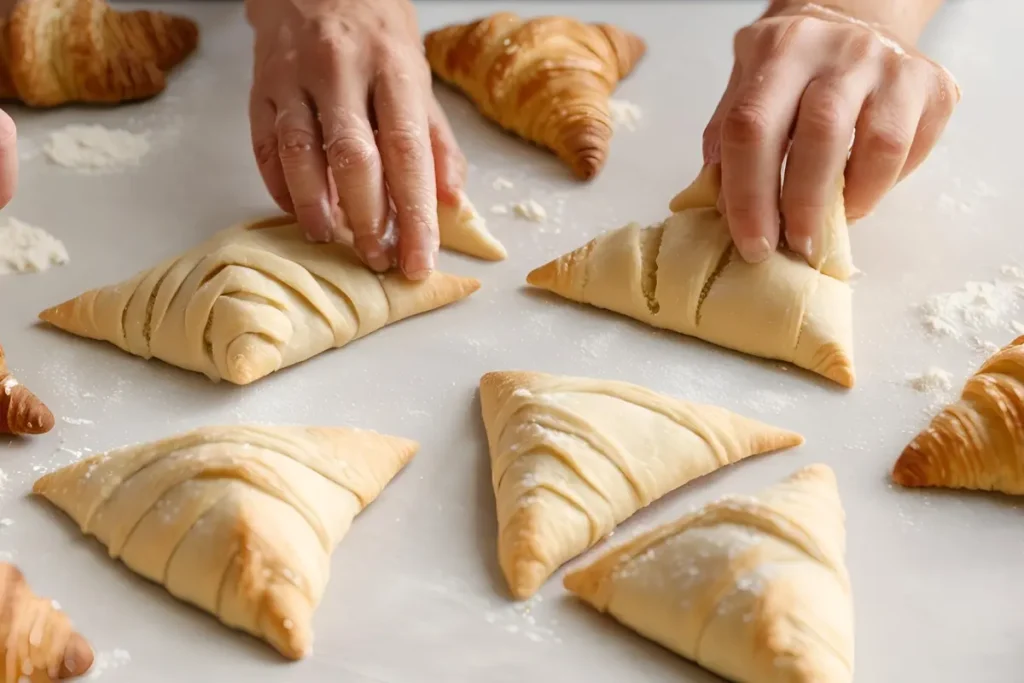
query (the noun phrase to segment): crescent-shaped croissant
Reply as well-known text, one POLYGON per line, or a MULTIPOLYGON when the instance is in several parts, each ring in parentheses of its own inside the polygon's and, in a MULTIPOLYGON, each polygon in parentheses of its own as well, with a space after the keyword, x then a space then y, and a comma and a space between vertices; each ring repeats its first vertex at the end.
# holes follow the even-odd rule
POLYGON ((589 566, 566 575, 564 586, 595 608, 646 637, 735 683, 849 683, 853 680, 854 626, 851 585, 845 562, 845 519, 833 472, 825 465, 812 465, 754 496, 727 496, 675 522, 656 528, 613 550, 589 566))
POLYGON ((305 657, 312 645, 312 617, 328 582, 331 554, 357 516, 410 460, 419 446, 415 442, 356 429, 285 426, 206 427, 157 442, 132 446, 88 458, 40 478, 32 489, 68 514, 86 534, 93 535, 132 570, 166 588, 171 594, 217 616, 223 623, 264 639, 290 660, 305 657))
POLYGON ((0 99, 15 99, 34 107, 50 107, 72 102, 109 104, 152 97, 166 88, 166 73, 190 55, 198 45, 198 26, 189 19, 149 10, 122 12, 113 9, 102 0, 20 0, 6 21, 0 20, 0 99))
POLYGON ((0 673, 0 683, 17 683, 24 681, 43 683, 75 677, 87 672, 92 666, 94 655, 87 641, 73 629, 69 619, 52 600, 35 595, 20 570, 9 563, 0 563, 0 657, 4 658, 0 673))
POLYGON ((284 217, 233 226, 179 257, 173 258, 120 284, 93 290, 39 314, 43 320, 75 335, 111 342, 126 352, 145 358, 155 357, 180 368, 203 373, 213 380, 246 385, 282 368, 298 363, 329 349, 338 348, 399 320, 446 305, 470 295, 480 287, 477 280, 436 272, 424 281, 412 283, 397 273, 379 275, 366 268, 345 244, 309 244, 290 217, 284 217))
POLYGON ((507 11, 465 24, 449 26, 427 34, 425 41, 427 58, 435 74, 465 92, 485 116, 523 138, 553 150, 581 179, 592 179, 605 164, 613 131, 608 99, 620 81, 629 75, 647 50, 642 38, 609 24, 589 24, 563 17, 543 17, 525 20, 507 11))
POLYGON ((1024 495, 1024 336, 1021 336, 986 360, 979 370, 968 379, 958 401, 944 408, 931 422, 905 449, 897 461, 892 475, 895 482, 908 487, 937 487, 996 491, 1016 495, 1024 495))
POLYGON ((498 559, 514 597, 529 598, 560 566, 594 545, 634 513, 687 482, 753 455, 801 444, 802 436, 710 406, 690 403, 623 382, 549 375, 532 372, 495 372, 484 375, 480 383, 482 413, 490 451, 499 530, 498 559))
POLYGON ((0 434, 40 434, 50 431, 54 425, 54 417, 45 404, 32 392, 18 382, 7 366, 5 352, 0 345, 0 434))
POLYGON ((813 371, 847 388, 854 385, 852 337, 852 292, 846 279, 855 271, 851 260, 841 185, 836 187, 836 199, 828 223, 821 228, 821 251, 813 264, 784 248, 773 252, 764 263, 748 264, 735 249, 725 217, 714 207, 720 187, 720 166, 706 166, 693 184, 671 202, 672 216, 661 223, 645 228, 635 223, 601 235, 587 244, 530 272, 526 282, 573 301, 609 310, 656 327, 684 334, 755 356, 789 362, 813 371))

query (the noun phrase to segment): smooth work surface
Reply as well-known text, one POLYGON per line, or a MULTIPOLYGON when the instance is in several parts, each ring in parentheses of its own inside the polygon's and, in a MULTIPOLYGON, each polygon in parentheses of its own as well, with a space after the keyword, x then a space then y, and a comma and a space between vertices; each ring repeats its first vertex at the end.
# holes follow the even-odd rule
MULTIPOLYGON (((964 341, 937 341, 923 332, 915 308, 929 296, 998 277, 1001 266, 1024 260, 1019 194, 1023 181, 1017 27, 1024 24, 1024 4, 1008 1, 950 2, 923 45, 959 78, 965 98, 937 152, 871 216, 852 228, 854 259, 864 274, 854 285, 857 388, 844 392, 809 375, 524 290, 528 270, 627 220, 654 221, 666 216, 668 200, 699 170, 701 133, 730 72, 732 32, 759 12, 759 2, 506 2, 524 14, 559 13, 618 23, 646 37, 650 54, 617 94, 644 110, 635 131, 618 130, 607 167, 592 184, 577 183, 554 157, 501 133, 460 96, 439 86, 442 102, 472 164, 468 191, 510 253, 507 261, 492 265, 444 253, 442 268, 482 279, 483 290, 460 304, 401 323, 241 389, 35 325, 37 312, 94 286, 112 283, 181 251, 235 221, 274 212, 252 161, 246 115, 252 44, 241 3, 160 4, 202 21, 202 46, 155 101, 111 110, 72 108, 36 114, 14 107, 25 155, 19 192, 6 214, 46 228, 66 242, 72 262, 43 274, 0 278, 0 337, 23 382, 47 400, 59 425, 44 437, 0 444, 0 466, 7 475, 0 497, 0 548, 22 567, 39 593, 56 598, 99 652, 98 678, 109 683, 342 681, 346 683, 661 682, 718 680, 575 603, 563 593, 560 573, 528 604, 510 602, 496 563, 496 523, 487 452, 475 389, 482 372, 527 369, 627 380, 692 400, 713 403, 804 433, 808 442, 800 449, 749 460, 686 486, 625 523, 610 540, 612 544, 726 492, 752 492, 813 461, 835 468, 848 516, 849 559, 856 599, 856 679, 870 683, 1015 681, 1024 663, 1024 528, 1017 502, 996 496, 908 492, 890 486, 887 472, 909 438, 928 421, 931 396, 908 389, 904 377, 934 365, 952 372, 955 390, 984 356, 964 341), (315 619, 315 653, 302 664, 284 664, 269 647, 227 629, 126 570, 59 513, 27 495, 36 476, 88 452, 162 437, 200 425, 248 421, 352 425, 415 438, 423 444, 418 456, 356 523, 334 554, 331 581, 315 619), (88 177, 50 164, 38 151, 50 131, 73 122, 151 132, 154 148, 137 170, 88 177), (487 214, 494 203, 536 199, 550 214, 543 225, 487 214), (498 176, 512 180, 514 189, 492 189, 498 176)), ((504 8, 497 2, 420 2, 423 30, 504 8)), ((1000 345, 1013 337, 1005 327, 981 333, 1000 345)))

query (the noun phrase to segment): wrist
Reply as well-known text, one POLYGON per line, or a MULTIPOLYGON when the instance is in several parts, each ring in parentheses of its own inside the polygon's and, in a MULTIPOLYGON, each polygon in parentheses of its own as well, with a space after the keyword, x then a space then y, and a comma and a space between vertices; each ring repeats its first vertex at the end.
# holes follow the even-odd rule
POLYGON ((908 45, 914 45, 930 19, 943 0, 906 0, 900 3, 889 0, 824 0, 817 2, 806 0, 772 0, 763 17, 790 15, 803 15, 862 24, 896 39, 908 45))

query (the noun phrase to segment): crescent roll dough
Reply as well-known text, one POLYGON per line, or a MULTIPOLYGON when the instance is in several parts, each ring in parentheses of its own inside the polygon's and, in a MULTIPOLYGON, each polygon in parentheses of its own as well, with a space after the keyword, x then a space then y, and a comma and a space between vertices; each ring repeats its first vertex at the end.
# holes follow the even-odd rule
POLYGON ((906 487, 939 487, 996 491, 1016 495, 1024 495, 1024 336, 1021 336, 989 358, 966 383, 959 400, 943 409, 931 422, 905 449, 896 464, 893 473, 893 480, 906 487))
POLYGON ((413 441, 355 429, 284 426, 233 426, 204 428, 153 443, 131 446, 86 459, 40 478, 32 489, 68 514, 86 533, 94 536, 135 572, 163 586, 173 595, 217 616, 225 624, 264 639, 286 657, 299 660, 309 652, 312 641, 312 617, 328 582, 331 552, 345 535, 354 517, 377 497, 388 482, 405 466, 419 446, 413 441))
POLYGON ((532 596, 555 570, 602 539, 638 510, 688 482, 748 456, 801 444, 802 436, 748 419, 720 408, 684 402, 625 382, 556 376, 527 372, 495 372, 484 375, 480 384, 482 411, 490 451, 499 530, 499 561, 513 595, 520 599, 532 596))
POLYGON ((438 201, 438 213, 440 244, 444 248, 489 261, 499 261, 507 258, 507 252, 501 243, 487 230, 486 223, 466 196, 462 192, 459 205, 451 206, 438 201))
POLYGON ((488 118, 525 139, 553 150, 581 180, 593 178, 605 164, 613 131, 608 99, 619 83, 631 73, 647 49, 640 37, 609 24, 589 24, 563 17, 540 17, 526 20, 506 11, 469 23, 444 27, 425 36, 425 53, 435 75, 462 90, 488 118))
POLYGON ((173 258, 120 284, 93 290, 39 314, 42 320, 81 337, 109 341, 125 351, 144 358, 155 357, 179 368, 200 372, 215 381, 224 379, 242 386, 332 348, 338 348, 394 322, 460 300, 480 288, 477 280, 436 272, 423 282, 411 282, 395 272, 379 276, 362 265, 347 246, 308 243, 290 218, 283 217, 233 226, 179 257, 173 258))
POLYGON ((829 224, 822 230, 822 249, 814 266, 786 249, 775 251, 764 263, 747 264, 735 249, 725 219, 714 207, 720 183, 719 166, 706 167, 691 187, 675 198, 670 207, 676 212, 662 223, 646 228, 634 223, 602 235, 583 246, 529 273, 527 282, 568 299, 619 313, 656 327, 671 330, 755 356, 786 361, 815 372, 847 388, 854 385, 852 338, 852 295, 847 279, 853 272, 840 186, 829 224))
POLYGON ((844 515, 833 472, 824 465, 812 465, 754 496, 728 496, 672 523, 653 530, 612 551, 588 567, 566 575, 564 586, 595 608, 610 615, 633 630, 732 682, 743 683, 848 683, 853 680, 854 632, 851 586, 845 563, 844 515))

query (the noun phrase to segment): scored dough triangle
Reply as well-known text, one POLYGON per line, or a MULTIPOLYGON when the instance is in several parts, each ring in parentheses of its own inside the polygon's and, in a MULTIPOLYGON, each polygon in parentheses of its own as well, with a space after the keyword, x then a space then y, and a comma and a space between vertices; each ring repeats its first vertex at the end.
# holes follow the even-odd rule
POLYGON ((86 534, 93 535, 132 570, 166 588, 171 594, 217 616, 223 623, 266 640, 284 656, 296 660, 309 653, 312 642, 312 617, 328 582, 331 552, 344 536, 355 516, 373 501, 416 452, 418 443, 358 429, 285 426, 206 427, 156 442, 130 446, 85 459, 39 478, 32 489, 69 515, 86 534))
POLYGON ((439 201, 438 212, 440 243, 442 247, 471 256, 492 261, 499 261, 508 257, 504 247, 487 229, 486 223, 464 193, 460 193, 460 203, 454 207, 439 201))
POLYGON ((995 491, 1013 495, 1024 495, 1024 336, 1020 336, 993 355, 966 382, 959 400, 945 407, 906 448, 897 461, 892 474, 894 482, 907 487, 935 487, 995 491))
POLYGON ((824 465, 812 465, 754 496, 727 496, 674 522, 658 527, 611 551, 587 567, 566 575, 564 586, 595 608, 648 638, 727 679, 739 683, 848 683, 853 680, 854 626, 851 586, 845 563, 845 516, 832 470, 824 465))
POLYGON ((821 254, 814 267, 786 249, 775 250, 764 263, 747 264, 735 249, 725 218, 714 208, 720 176, 716 166, 706 167, 691 187, 672 200, 672 208, 680 209, 660 224, 644 228, 635 223, 599 236, 584 246, 530 272, 526 282, 567 299, 619 313, 658 328, 670 330, 751 355, 790 362, 817 373, 847 388, 855 382, 852 355, 852 293, 846 280, 853 272, 840 186, 830 222, 823 231, 821 254))
POLYGON ((685 483, 749 456, 802 444, 800 435, 751 420, 717 407, 684 402, 626 382, 558 376, 529 372, 494 372, 484 375, 480 383, 482 414, 488 440, 497 508, 499 561, 513 596, 527 599, 562 565, 601 540, 635 512, 685 483))
POLYGON ((239 384, 247 384, 330 349, 338 348, 394 322, 459 301, 479 289, 478 280, 437 272, 422 282, 411 282, 396 272, 379 276, 361 264, 349 248, 340 244, 313 244, 306 241, 291 217, 283 217, 232 226, 181 256, 166 261, 119 284, 90 291, 39 314, 41 319, 74 335, 111 342, 126 352, 145 358, 155 357, 175 366, 239 384))

